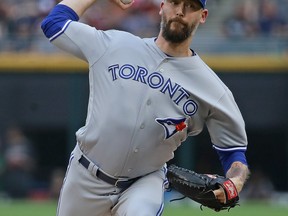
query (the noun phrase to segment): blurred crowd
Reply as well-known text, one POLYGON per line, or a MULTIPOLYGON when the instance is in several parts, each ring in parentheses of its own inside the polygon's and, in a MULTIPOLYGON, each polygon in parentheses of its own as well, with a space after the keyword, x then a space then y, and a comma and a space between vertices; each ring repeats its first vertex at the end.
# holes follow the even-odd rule
POLYGON ((286 0, 245 0, 239 2, 234 8, 229 16, 224 19, 223 24, 223 30, 224 34, 228 37, 236 38, 255 37, 259 36, 270 37, 279 37, 288 38, 288 15, 287 17, 288 1, 286 0))
MULTIPOLYGON (((225 5, 230 5, 224 0, 208 1, 208 7, 211 12, 209 16, 209 20, 217 19, 215 18, 223 15, 223 20, 217 24, 209 25, 209 28, 214 28, 216 33, 220 28, 223 37, 234 38, 260 37, 264 36, 288 39, 288 29, 287 14, 288 4, 287 0, 252 0, 234 1, 232 11, 230 7, 224 14, 225 5)), ((13 51, 22 52, 32 51, 45 52, 55 51, 55 49, 47 43, 40 28, 40 23, 53 7, 60 0, 1 0, 0 5, 0 51, 5 52, 13 51)), ((136 0, 135 6, 127 11, 123 11, 118 8, 108 0, 98 0, 97 6, 89 9, 82 19, 82 21, 103 30, 113 28, 128 31, 142 37, 156 36, 159 29, 159 5, 162 0, 136 0)))

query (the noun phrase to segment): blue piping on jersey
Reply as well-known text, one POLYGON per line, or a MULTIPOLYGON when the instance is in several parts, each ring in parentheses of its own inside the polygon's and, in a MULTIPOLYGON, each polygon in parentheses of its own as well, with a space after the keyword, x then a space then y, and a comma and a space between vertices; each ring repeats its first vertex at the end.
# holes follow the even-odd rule
POLYGON ((234 150, 246 151, 247 147, 239 147, 225 148, 221 148, 214 145, 213 144, 213 148, 220 151, 236 151, 234 150))
MULTIPOLYGON (((70 156, 70 157, 66 173, 65 174, 64 180, 63 181, 63 185, 60 191, 60 197, 61 197, 64 186, 64 185, 66 182, 68 172, 70 169, 72 161, 73 160, 75 156, 74 157, 74 152, 72 152, 70 156)), ((60 215, 59 214, 59 211, 61 199, 59 198, 57 207, 56 212, 56 216, 60 215)))
POLYGON ((52 41, 62 34, 66 29, 72 21, 73 20, 68 20, 70 21, 67 21, 61 30, 62 31, 60 31, 48 39, 51 41, 52 41))
POLYGON ((157 216, 161 216, 163 212, 164 208, 164 204, 162 201, 162 203, 159 210, 158 211, 156 215, 157 216))
MULTIPOLYGON (((165 180, 164 180, 162 185, 163 193, 162 202, 158 211, 157 212, 156 216, 161 216, 163 212, 164 208, 164 191, 165 191, 168 184, 169 184, 167 179, 165 176, 165 180)), ((164 169, 164 173, 166 177, 167 170, 165 165, 164 169)))
POLYGON ((226 174, 233 162, 238 161, 246 165, 248 165, 245 154, 247 148, 245 147, 237 147, 225 149, 226 148, 220 148, 214 145, 213 146, 213 147, 216 151, 218 155, 225 173, 226 174))
POLYGON ((72 21, 78 21, 79 17, 74 10, 67 6, 62 4, 57 4, 54 8, 45 19, 41 22, 41 27, 46 37, 51 41, 55 39, 63 33, 72 21))

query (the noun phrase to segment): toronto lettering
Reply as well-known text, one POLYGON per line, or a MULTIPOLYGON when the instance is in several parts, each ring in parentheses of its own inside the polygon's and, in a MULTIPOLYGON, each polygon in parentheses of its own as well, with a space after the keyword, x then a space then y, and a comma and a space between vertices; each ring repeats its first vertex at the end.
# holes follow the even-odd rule
POLYGON ((123 79, 127 79, 133 80, 146 85, 153 89, 157 89, 162 93, 168 95, 178 107, 181 103, 183 111, 186 115, 191 116, 195 114, 198 108, 198 104, 190 98, 190 94, 180 85, 172 82, 170 78, 165 80, 165 79, 160 73, 156 72, 149 74, 147 69, 143 67, 139 66, 135 67, 129 64, 126 64, 120 67, 117 63, 108 67, 108 72, 111 73, 112 79, 114 82, 119 78, 123 79))

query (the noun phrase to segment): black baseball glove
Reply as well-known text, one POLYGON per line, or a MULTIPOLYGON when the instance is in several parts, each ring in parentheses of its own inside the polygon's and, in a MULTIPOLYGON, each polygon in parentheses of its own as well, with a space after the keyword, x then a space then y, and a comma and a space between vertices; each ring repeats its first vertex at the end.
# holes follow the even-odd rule
POLYGON ((167 178, 169 182, 170 188, 173 188, 177 191, 184 195, 184 197, 187 197, 201 204, 201 210, 203 205, 214 210, 218 212, 219 211, 229 209, 234 207, 238 205, 239 199, 238 193, 236 188, 233 182, 228 178, 222 176, 216 175, 212 175, 200 174, 190 170, 174 165, 169 165, 167 173, 167 178), (226 202, 222 203, 214 196, 213 190, 219 189, 221 187, 224 189, 226 197, 226 202))

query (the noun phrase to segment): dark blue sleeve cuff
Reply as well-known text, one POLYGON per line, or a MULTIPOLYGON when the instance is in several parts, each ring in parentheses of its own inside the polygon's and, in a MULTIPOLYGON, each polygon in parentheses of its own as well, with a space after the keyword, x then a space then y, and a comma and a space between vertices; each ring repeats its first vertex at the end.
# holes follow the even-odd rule
POLYGON ((45 19, 41 22, 41 27, 46 37, 52 40, 54 39, 62 33, 64 32, 68 25, 68 21, 78 21, 79 17, 74 10, 67 6, 62 4, 57 4, 54 8, 45 19))
POLYGON ((248 165, 245 154, 246 150, 246 149, 237 149, 226 150, 222 150, 218 148, 215 148, 216 151, 218 155, 225 173, 225 175, 230 168, 233 162, 239 161, 240 162, 246 165, 248 165))

